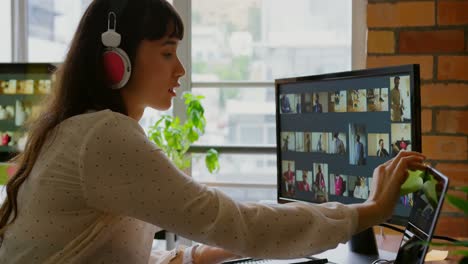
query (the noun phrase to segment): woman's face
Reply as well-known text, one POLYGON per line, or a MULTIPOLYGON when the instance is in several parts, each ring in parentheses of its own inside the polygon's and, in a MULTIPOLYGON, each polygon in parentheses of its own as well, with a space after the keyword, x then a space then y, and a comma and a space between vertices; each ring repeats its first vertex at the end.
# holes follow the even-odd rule
POLYGON ((129 88, 134 99, 133 102, 138 104, 143 107, 149 106, 149 107, 160 110, 166 110, 170 108, 172 103, 172 98, 176 96, 175 89, 180 86, 179 79, 185 74, 185 70, 176 53, 179 41, 177 38, 165 37, 159 40, 143 40, 138 47, 134 66, 132 72, 132 79, 129 88))

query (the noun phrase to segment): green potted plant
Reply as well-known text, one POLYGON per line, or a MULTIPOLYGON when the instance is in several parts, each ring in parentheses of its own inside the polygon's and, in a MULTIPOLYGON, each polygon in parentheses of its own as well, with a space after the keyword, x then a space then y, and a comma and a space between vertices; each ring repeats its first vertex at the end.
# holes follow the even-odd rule
MULTIPOLYGON (((186 121, 182 124, 179 117, 175 117, 168 115, 163 115, 149 130, 149 139, 162 149, 166 154, 175 164, 179 169, 184 170, 190 167, 191 161, 191 157, 187 153, 191 145, 195 142, 205 133, 206 121, 204 114, 204 109, 200 101, 205 97, 186 92, 183 96, 186 107, 186 121)), ((209 172, 212 173, 219 170, 218 152, 214 149, 209 149, 206 154, 205 159, 205 164, 209 172)))
MULTIPOLYGON (((457 241, 446 243, 431 243, 431 245, 435 246, 452 247, 456 247, 457 249, 451 252, 452 255, 463 256, 459 263, 468 263, 468 240, 463 241, 457 241)), ((446 199, 451 205, 460 210, 464 213, 465 217, 468 217, 468 200, 460 198, 456 196, 447 194, 446 199)), ((468 185, 463 187, 451 187, 452 190, 462 192, 466 195, 468 195, 468 185)))
MULTIPOLYGON (((186 92, 183 96, 186 107, 186 121, 182 124, 179 117, 175 117, 168 115, 164 115, 150 128, 148 133, 149 139, 155 143, 158 147, 162 149, 178 168, 185 171, 189 174, 186 170, 190 167, 191 161, 191 156, 186 154, 191 145, 197 141, 205 132, 206 122, 204 111, 201 100, 205 97, 186 92)), ((209 149, 206 154, 205 159, 205 164, 209 172, 212 173, 219 170, 219 157, 218 152, 214 149, 209 149)), ((175 245, 176 238, 174 234, 166 232, 163 230, 155 234, 155 239, 166 239, 168 249, 172 249, 175 245)))

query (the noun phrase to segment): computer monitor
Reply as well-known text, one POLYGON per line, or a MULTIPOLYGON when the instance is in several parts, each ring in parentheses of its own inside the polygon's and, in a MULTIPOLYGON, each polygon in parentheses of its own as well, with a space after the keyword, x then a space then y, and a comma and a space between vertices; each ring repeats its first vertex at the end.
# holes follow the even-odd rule
POLYGON ((52 73, 55 69, 54 65, 47 63, 0 63, 0 162, 4 162, 10 159, 23 149, 26 142, 27 132, 24 125, 27 120, 38 113, 39 102, 50 92, 52 85, 52 73))
MULTIPOLYGON (((321 203, 334 201, 346 204, 361 203, 367 199, 371 190, 373 172, 376 167, 395 156, 401 149, 417 151, 421 151, 420 116, 420 91, 419 64, 398 66, 283 79, 275 79, 276 97, 278 202, 303 201, 313 203, 321 203)), ((389 222, 406 226, 412 203, 412 196, 401 197, 389 222)))

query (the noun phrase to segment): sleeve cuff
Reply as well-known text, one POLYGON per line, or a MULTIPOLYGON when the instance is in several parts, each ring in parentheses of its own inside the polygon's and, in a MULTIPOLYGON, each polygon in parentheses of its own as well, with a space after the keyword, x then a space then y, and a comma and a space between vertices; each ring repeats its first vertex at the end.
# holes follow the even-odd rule
POLYGON ((193 245, 195 246, 188 247, 184 249, 183 260, 182 259, 182 264, 193 264, 193 255, 195 251, 198 246, 199 245, 193 245))

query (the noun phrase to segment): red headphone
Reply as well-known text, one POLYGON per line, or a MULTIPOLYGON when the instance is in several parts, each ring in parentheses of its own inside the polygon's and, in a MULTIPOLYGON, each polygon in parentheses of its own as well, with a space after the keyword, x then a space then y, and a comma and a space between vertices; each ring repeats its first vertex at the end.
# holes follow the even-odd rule
POLYGON ((115 13, 111 11, 108 16, 108 28, 106 32, 102 33, 101 38, 103 44, 106 48, 103 54, 103 64, 106 77, 109 84, 112 89, 119 89, 125 86, 128 82, 130 78, 132 69, 131 68, 131 63, 129 58, 125 51, 119 48, 121 41, 121 35, 116 32, 117 22, 117 18, 115 13), (113 27, 111 27, 111 22, 113 22, 113 27))

